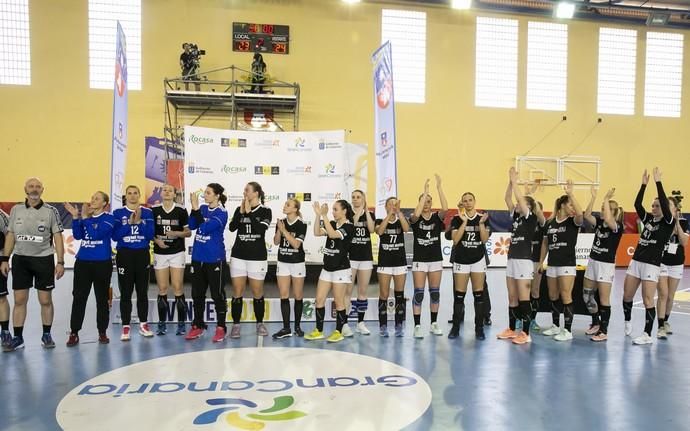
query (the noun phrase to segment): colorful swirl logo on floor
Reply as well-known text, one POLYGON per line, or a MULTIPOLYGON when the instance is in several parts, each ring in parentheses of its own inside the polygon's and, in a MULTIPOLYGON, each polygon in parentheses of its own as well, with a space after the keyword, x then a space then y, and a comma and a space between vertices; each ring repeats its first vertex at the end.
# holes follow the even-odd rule
POLYGON ((261 410, 257 413, 249 413, 245 415, 250 419, 243 418, 237 410, 244 406, 255 410, 259 406, 252 401, 239 398, 215 398, 206 400, 207 404, 215 408, 206 411, 197 416, 192 423, 195 425, 205 425, 224 420, 230 427, 243 430, 262 430, 265 426, 266 422, 287 421, 298 419, 308 415, 302 411, 294 410, 284 411, 294 404, 294 398, 291 396, 280 396, 273 399, 273 405, 269 408, 261 410))

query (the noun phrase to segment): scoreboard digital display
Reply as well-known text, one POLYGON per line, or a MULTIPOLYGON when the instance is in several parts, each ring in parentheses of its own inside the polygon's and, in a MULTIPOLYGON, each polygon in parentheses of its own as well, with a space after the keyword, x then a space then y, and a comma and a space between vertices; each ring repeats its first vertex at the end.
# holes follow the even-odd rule
POLYGON ((266 24, 244 23, 233 23, 233 51, 253 53, 254 52, 280 54, 289 54, 289 26, 283 25, 266 24))

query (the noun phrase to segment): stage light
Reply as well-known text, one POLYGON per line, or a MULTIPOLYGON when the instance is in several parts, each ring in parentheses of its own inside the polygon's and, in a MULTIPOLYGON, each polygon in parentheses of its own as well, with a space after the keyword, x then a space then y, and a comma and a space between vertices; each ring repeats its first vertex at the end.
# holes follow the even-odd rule
POLYGON ((555 14, 554 14, 556 18, 565 19, 571 19, 574 15, 574 13, 576 8, 574 3, 560 1, 557 5, 555 10, 555 14))
POLYGON ((344 2, 350 4, 360 3, 362 1, 360 0, 341 0, 344 2))
POLYGON ((665 26, 671 16, 667 13, 661 13, 653 12, 648 15, 646 22, 646 26, 665 26))
POLYGON ((451 2, 451 6, 453 9, 464 10, 470 9, 472 5, 472 0, 452 0, 451 2))

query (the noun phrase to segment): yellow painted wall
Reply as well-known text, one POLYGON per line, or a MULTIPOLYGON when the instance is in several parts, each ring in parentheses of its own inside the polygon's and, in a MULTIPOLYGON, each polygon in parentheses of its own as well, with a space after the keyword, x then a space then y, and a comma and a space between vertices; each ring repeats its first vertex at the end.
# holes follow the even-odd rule
MULTIPOLYGON (((203 70, 233 64, 248 67, 252 55, 231 52, 232 21, 290 24, 292 52, 286 56, 265 55, 271 75, 281 80, 299 82, 302 88, 301 130, 348 129, 350 142, 371 143, 373 134, 370 55, 380 43, 380 4, 345 5, 338 0, 143 0, 143 91, 129 91, 129 144, 127 182, 143 185, 145 135, 163 136, 163 77, 179 75, 177 62, 182 41, 194 41, 209 53, 201 60, 203 70)), ((427 8, 426 104, 397 104, 397 124, 399 184, 403 206, 413 206, 425 178, 441 173, 452 204, 464 190, 475 191, 480 207, 502 209, 507 170, 516 155, 526 152, 561 121, 562 113, 525 110, 526 22, 534 17, 520 16, 520 71, 518 109, 474 108, 474 67, 475 15, 485 13, 455 11, 443 8, 427 8)), ((32 65, 32 86, 0 86, 0 155, 2 162, 0 201, 21 200, 24 178, 37 174, 46 182, 46 201, 84 200, 96 189, 108 189, 112 103, 112 90, 89 90, 87 0, 61 1, 35 0, 30 2, 32 65)), ((690 125, 688 121, 689 94, 683 91, 683 116, 679 119, 643 118, 645 27, 638 27, 637 116, 602 116, 603 122, 596 127, 596 96, 598 28, 602 23, 575 21, 569 23, 569 56, 568 119, 530 154, 552 156, 568 153, 590 133, 575 154, 601 156, 603 187, 616 186, 621 203, 630 209, 643 167, 662 166, 668 190, 683 188, 690 125)), ((542 195, 547 207, 557 192, 553 187, 542 195)), ((373 158, 368 175, 373 180, 373 158)))

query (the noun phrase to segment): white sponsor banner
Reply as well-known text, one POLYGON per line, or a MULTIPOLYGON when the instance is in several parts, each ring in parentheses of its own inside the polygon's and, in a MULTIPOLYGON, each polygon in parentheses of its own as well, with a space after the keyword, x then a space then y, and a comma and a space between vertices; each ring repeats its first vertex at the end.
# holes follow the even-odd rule
MULTIPOLYGON (((304 245, 307 262, 322 263, 322 255, 320 250, 325 240, 312 234, 314 217, 313 202, 327 203, 330 208, 337 199, 349 199, 349 188, 359 183, 365 187, 366 167, 362 171, 360 158, 350 161, 345 144, 343 130, 316 132, 260 132, 225 130, 185 126, 185 205, 190 209, 189 192, 203 191, 207 184, 215 182, 224 186, 228 201, 225 206, 230 220, 235 209, 240 205, 245 184, 252 181, 258 182, 266 193, 265 205, 272 210, 273 219, 265 238, 269 261, 276 261, 277 246, 272 245, 276 219, 285 217, 281 211, 288 196, 302 201, 301 214, 308 227, 304 245)), ((228 260, 235 235, 225 228, 225 243, 228 260)), ((193 237, 187 240, 188 262, 190 262, 193 237)), ((358 156, 363 150, 355 147, 354 151, 358 156)), ((200 198, 203 204, 203 193, 200 198)))
POLYGON ((112 212, 122 206, 121 198, 123 190, 122 189, 125 178, 128 122, 127 123, 128 89, 126 47, 125 35, 118 20, 117 25, 117 33, 114 84, 113 111, 112 144, 110 202, 112 212))

